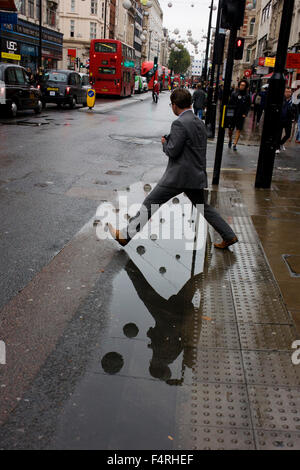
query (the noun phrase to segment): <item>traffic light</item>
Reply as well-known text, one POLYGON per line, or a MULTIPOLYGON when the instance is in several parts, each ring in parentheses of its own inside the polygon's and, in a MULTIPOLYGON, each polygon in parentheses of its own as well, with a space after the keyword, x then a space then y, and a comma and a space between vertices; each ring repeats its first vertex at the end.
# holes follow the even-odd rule
POLYGON ((246 0, 222 0, 222 5, 221 22, 220 27, 224 29, 228 29, 230 30, 235 29, 239 29, 243 25, 244 19, 245 6, 246 0))
POLYGON ((154 58, 154 72, 156 72, 158 67, 158 58, 156 55, 154 58))
POLYGON ((180 76, 181 80, 184 80, 185 77, 182 73, 180 76))
POLYGON ((80 63, 80 68, 83 68, 84 66, 84 65, 81 61, 80 63))
POLYGON ((79 57, 76 57, 76 65, 78 68, 79 64, 79 57))
POLYGON ((239 37, 236 39, 235 54, 234 59, 236 60, 240 60, 243 58, 244 42, 245 41, 244 38, 239 37))

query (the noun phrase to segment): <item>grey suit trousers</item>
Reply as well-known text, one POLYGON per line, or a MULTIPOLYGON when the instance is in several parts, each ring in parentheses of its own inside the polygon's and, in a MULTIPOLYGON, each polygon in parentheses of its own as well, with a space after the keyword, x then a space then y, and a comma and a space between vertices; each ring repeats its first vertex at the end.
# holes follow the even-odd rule
POLYGON ((142 228, 158 208, 175 196, 184 192, 190 200, 194 206, 199 205, 204 205, 204 216, 207 221, 221 236, 226 241, 230 240, 236 235, 231 228, 213 207, 206 203, 206 192, 202 189, 195 190, 195 189, 174 188, 158 185, 157 185, 146 198, 143 203, 140 210, 135 217, 131 218, 126 230, 123 233, 126 238, 133 238, 136 233, 142 229, 142 228))

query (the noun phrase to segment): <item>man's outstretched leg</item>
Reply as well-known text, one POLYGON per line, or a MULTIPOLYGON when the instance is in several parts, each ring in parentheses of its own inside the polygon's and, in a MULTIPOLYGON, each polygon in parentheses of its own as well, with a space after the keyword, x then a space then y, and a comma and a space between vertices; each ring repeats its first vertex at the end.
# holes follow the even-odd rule
POLYGON ((110 232, 113 238, 117 240, 123 247, 134 237, 136 233, 140 231, 152 216, 159 208, 162 205, 183 191, 180 189, 172 188, 161 186, 158 183, 155 188, 151 192, 145 199, 142 204, 140 209, 136 215, 130 219, 129 223, 126 229, 121 231, 116 229, 109 223, 108 226, 110 232))
POLYGON ((205 191, 202 189, 199 190, 185 190, 186 194, 193 204, 195 206, 200 205, 204 205, 204 217, 211 226, 220 234, 223 239, 221 243, 213 243, 216 248, 224 249, 239 241, 235 234, 231 228, 227 223, 213 207, 206 203, 206 198, 205 191))

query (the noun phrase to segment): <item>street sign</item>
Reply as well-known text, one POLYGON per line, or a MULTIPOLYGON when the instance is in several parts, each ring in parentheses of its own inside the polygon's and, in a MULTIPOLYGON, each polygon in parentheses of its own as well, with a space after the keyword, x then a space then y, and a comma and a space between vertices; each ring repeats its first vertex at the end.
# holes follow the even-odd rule
POLYGON ((276 58, 274 57, 265 57, 265 61, 264 65, 267 67, 274 67, 275 65, 276 58))
POLYGON ((286 68, 289 69, 300 69, 300 53, 288 53, 287 55, 286 68))
POLYGON ((265 75, 269 73, 269 71, 268 67, 261 66, 257 66, 259 67, 256 67, 256 70, 257 74, 261 75, 265 75))

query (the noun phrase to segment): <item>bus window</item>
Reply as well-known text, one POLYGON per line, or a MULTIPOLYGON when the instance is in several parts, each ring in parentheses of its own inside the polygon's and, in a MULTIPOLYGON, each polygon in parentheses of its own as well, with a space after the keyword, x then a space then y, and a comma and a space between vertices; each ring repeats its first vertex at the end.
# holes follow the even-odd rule
POLYGON ((116 69, 115 68, 107 67, 99 67, 98 71, 100 72, 98 73, 105 74, 114 74, 116 73, 116 69))
POLYGON ((117 51, 117 45, 118 44, 114 43, 95 42, 94 45, 95 52, 99 52, 116 53, 117 51))

